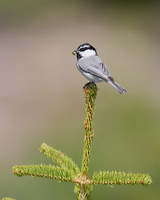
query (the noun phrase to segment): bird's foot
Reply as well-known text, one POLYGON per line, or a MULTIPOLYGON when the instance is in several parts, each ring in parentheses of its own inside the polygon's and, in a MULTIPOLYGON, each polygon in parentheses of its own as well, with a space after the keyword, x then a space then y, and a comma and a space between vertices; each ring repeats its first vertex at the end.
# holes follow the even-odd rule
POLYGON ((93 86, 95 87, 96 90, 97 89, 97 85, 93 82, 89 82, 85 84, 83 88, 84 89, 88 87, 91 89, 94 89, 93 86))
POLYGON ((97 88, 97 84, 96 86, 95 82, 92 82, 92 83, 95 87, 96 88, 97 88))

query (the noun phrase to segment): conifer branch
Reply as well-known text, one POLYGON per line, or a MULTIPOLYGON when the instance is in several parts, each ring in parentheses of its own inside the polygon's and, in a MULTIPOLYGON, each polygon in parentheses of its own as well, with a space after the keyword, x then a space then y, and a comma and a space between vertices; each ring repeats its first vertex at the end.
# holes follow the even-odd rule
MULTIPOLYGON (((13 167, 13 173, 19 177, 24 176, 40 177, 58 180, 60 181, 71 182, 75 184, 75 193, 77 194, 78 200, 88 200, 93 186, 99 184, 103 184, 111 186, 118 185, 136 185, 134 184, 148 185, 152 183, 152 179, 148 174, 144 174, 138 173, 137 174, 129 172, 130 173, 111 171, 112 172, 106 171, 100 171, 93 174, 92 181, 88 176, 92 144, 94 134, 93 127, 93 121, 95 106, 95 101, 97 93, 97 87, 94 83, 89 83, 85 85, 84 89, 86 101, 85 118, 84 124, 85 132, 85 136, 84 141, 82 162, 81 171, 80 170, 75 162, 70 158, 66 155, 56 150, 44 143, 40 146, 40 151, 49 158, 55 162, 61 167, 50 165, 22 165, 13 167)), ((5 198, 2 200, 14 200, 9 198, 5 198)))
POLYGON ((62 168, 50 165, 46 165, 40 164, 42 165, 24 165, 14 166, 12 170, 12 172, 16 175, 20 177, 23 176, 39 177, 53 179, 61 181, 74 182, 74 176, 73 171, 71 171, 65 168, 62 168))
POLYGON ((58 164, 63 168, 65 168, 69 170, 71 170, 76 174, 80 173, 80 170, 75 162, 70 158, 66 155, 61 152, 56 150, 44 143, 43 143, 40 148, 40 152, 45 153, 43 154, 47 156, 47 157, 51 159, 58 164))
POLYGON ((137 184, 148 185, 152 183, 152 179, 151 178, 148 174, 134 173, 129 172, 129 173, 122 172, 110 171, 112 172, 106 171, 98 171, 100 172, 95 172, 93 175, 92 182, 93 184, 97 184, 114 185, 133 185, 137 184))
POLYGON ((93 121, 95 106, 95 101, 97 94, 97 86, 93 83, 89 83, 84 86, 85 97, 86 101, 85 115, 85 119, 84 123, 85 133, 83 150, 83 154, 82 163, 81 172, 76 180, 77 180, 78 184, 75 185, 75 191, 79 200, 86 200, 88 199, 92 189, 91 185, 91 181, 89 180, 88 175, 90 160, 92 144, 94 134, 93 127, 93 121))
POLYGON ((83 150, 83 156, 82 161, 81 174, 86 176, 88 175, 90 160, 91 151, 93 138, 94 134, 93 127, 93 121, 95 106, 95 101, 97 94, 97 90, 98 90, 96 85, 92 83, 89 83, 84 86, 85 97, 86 101, 85 116, 84 126, 85 130, 85 134, 83 150))

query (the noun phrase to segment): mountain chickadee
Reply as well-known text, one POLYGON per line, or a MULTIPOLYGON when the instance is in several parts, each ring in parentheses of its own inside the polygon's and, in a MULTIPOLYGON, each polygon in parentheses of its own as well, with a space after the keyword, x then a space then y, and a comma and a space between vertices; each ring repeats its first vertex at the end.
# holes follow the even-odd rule
POLYGON ((120 94, 125 93, 126 93, 126 90, 122 87, 116 82, 115 82, 106 66, 98 56, 96 49, 91 45, 88 43, 83 43, 85 44, 81 44, 76 51, 75 49, 72 53, 77 56, 77 64, 76 62, 77 67, 82 74, 91 82, 95 83, 96 82, 100 82, 104 81, 108 83, 114 87, 120 94))

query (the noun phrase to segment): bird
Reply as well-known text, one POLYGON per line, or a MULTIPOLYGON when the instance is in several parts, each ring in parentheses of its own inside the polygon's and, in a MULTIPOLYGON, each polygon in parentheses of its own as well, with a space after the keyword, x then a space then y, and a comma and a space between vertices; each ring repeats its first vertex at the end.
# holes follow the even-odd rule
POLYGON ((94 84, 103 81, 108 83, 114 87, 120 94, 125 93, 126 93, 126 90, 116 82, 115 81, 111 75, 107 67, 106 66, 99 57, 96 50, 91 44, 87 43, 82 43, 84 44, 79 45, 77 49, 72 52, 74 56, 75 54, 77 58, 77 60, 76 65, 78 69, 88 80, 94 84))

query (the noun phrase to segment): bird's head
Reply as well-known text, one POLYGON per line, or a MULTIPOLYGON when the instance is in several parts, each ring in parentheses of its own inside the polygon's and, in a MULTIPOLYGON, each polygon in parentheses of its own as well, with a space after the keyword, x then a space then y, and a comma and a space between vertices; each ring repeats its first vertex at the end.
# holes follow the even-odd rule
POLYGON ((96 50, 93 46, 88 43, 83 43, 85 44, 81 44, 77 49, 72 52, 74 54, 72 55, 77 55, 77 59, 84 58, 91 56, 97 55, 97 51, 96 50))

